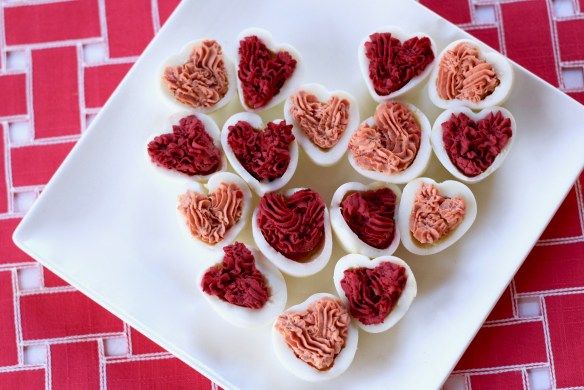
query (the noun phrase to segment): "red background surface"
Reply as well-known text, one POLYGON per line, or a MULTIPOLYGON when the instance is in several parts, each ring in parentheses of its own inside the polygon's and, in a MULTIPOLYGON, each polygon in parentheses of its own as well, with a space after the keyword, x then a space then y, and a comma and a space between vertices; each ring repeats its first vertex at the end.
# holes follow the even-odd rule
MULTIPOLYGON (((185 365, 36 263, 11 243, 11 233, 27 208, 23 200, 39 192, 92 118, 177 4, 178 0, 77 0, 73 1, 5 1, 0 7, 0 16, 4 18, 0 38, 0 388, 55 389, 103 388, 116 389, 184 387, 207 389, 213 386, 210 381, 185 365), (35 269, 43 274, 42 287, 28 288, 19 281, 21 274, 35 269), (126 340, 128 347, 121 355, 108 350, 109 339, 126 340), (44 361, 30 361, 29 352, 34 349, 44 351, 44 361), (92 47, 104 48, 105 56, 95 58, 90 55, 92 47)), ((458 364, 451 379, 463 381, 467 389, 526 389, 534 371, 547 373, 553 388, 584 388, 584 177, 581 177, 517 275, 458 364)), ((584 72, 584 0, 421 0, 426 5, 584 103, 584 83, 567 86, 566 72, 584 72), (572 12, 556 14, 557 2, 563 2, 572 12)))

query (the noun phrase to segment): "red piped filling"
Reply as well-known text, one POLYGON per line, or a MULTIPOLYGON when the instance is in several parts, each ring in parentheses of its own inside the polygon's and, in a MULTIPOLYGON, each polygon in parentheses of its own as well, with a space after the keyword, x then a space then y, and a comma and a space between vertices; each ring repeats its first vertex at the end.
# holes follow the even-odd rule
POLYGON ((290 145, 294 138, 292 131, 292 125, 287 125, 284 120, 278 123, 270 122, 263 131, 256 131, 248 122, 242 121, 238 121, 235 125, 229 126, 228 143, 236 157, 244 168, 256 179, 262 181, 271 181, 281 177, 287 169, 290 161, 290 145))
POLYGON ((258 209, 257 221, 260 230, 267 242, 276 250, 288 258, 298 261, 306 260, 321 244, 324 238, 324 214, 325 206, 323 201, 318 193, 309 189, 302 189, 288 197, 275 193, 268 193, 261 198, 258 209))
POLYGON ((373 268, 353 268, 344 271, 344 276, 340 283, 343 290, 349 302, 349 311, 351 315, 365 325, 370 325, 381 324, 393 309, 400 297, 405 287, 407 280, 407 275, 404 267, 390 262, 384 262, 373 268))
POLYGON ((512 136, 511 120, 507 118, 499 111, 476 122, 463 113, 457 115, 452 114, 448 121, 442 123, 444 147, 452 163, 467 176, 474 177, 484 172, 494 161, 501 151, 505 148, 512 136))
POLYGON ((254 258, 252 252, 241 243, 235 242, 234 244, 224 247, 224 256, 221 264, 216 265, 208 269, 204 275, 201 284, 203 291, 208 294, 216 296, 224 301, 235 305, 252 309, 260 309, 265 305, 269 298, 270 294, 266 279, 260 271, 256 268, 254 258))
POLYGON ((402 88, 412 79, 422 73, 427 66, 434 60, 434 55, 429 38, 425 37, 421 38, 415 37, 409 39, 402 43, 399 39, 392 37, 391 33, 375 33, 369 36, 370 40, 365 43, 365 52, 366 56, 369 60, 369 76, 373 84, 375 91, 380 95, 387 95, 402 88))
POLYGON ((206 131, 202 122, 196 116, 192 115, 181 119, 178 125, 173 125, 172 130, 174 132, 160 135, 154 138, 148 145, 147 149, 150 157, 153 163, 164 168, 177 171, 191 176, 198 175, 207 175, 217 171, 221 165, 221 150, 215 146, 212 138, 206 131))
POLYGON ((361 192, 356 192, 346 197, 341 204, 341 213, 344 219, 352 231, 365 243, 375 248, 384 249, 388 247, 393 240, 395 232, 395 226, 394 217, 396 202, 396 196, 390 188, 381 188, 380 189, 361 192))
POLYGON ((244 100, 247 106, 253 109, 257 109, 265 106, 274 96, 278 94, 286 81, 293 73, 296 67, 297 61, 286 51, 273 52, 256 36, 248 36, 240 41, 239 51, 239 64, 238 75, 241 85, 244 100))

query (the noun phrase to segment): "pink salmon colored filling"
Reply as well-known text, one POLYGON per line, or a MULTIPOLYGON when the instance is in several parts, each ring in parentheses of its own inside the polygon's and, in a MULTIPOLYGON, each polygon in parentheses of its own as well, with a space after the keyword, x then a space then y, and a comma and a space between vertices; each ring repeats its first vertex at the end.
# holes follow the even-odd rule
POLYGON ((183 216, 191 234, 204 242, 212 245, 222 241, 229 229, 237 223, 241 217, 244 202, 243 193, 237 185, 231 184, 221 183, 217 189, 212 193, 208 195, 204 195, 190 190, 179 196, 179 203, 178 210, 183 216))
POLYGON ((298 358, 317 369, 323 371, 330 369, 333 365, 336 357, 345 345, 351 320, 349 314, 338 299, 322 298, 310 304, 306 310, 297 312, 289 312, 281 315, 276 319, 275 327, 298 358))
POLYGON ((349 101, 335 96, 331 97, 327 102, 320 102, 316 96, 305 91, 301 91, 292 97, 292 105, 289 111, 300 128, 315 145, 323 149, 328 149, 333 147, 337 144, 347 127, 349 119, 349 101))
POLYGON ((439 65, 436 85, 439 97, 446 100, 458 99, 465 100, 476 103, 481 101, 493 92, 500 82, 492 65, 479 57, 479 48, 468 43, 463 42, 446 52, 442 58, 439 65))
POLYGON ((421 244, 431 244, 435 243, 459 226, 463 219, 466 211, 466 206, 463 198, 459 197, 452 198, 448 198, 441 195, 436 187, 430 184, 423 183, 417 193, 412 210, 409 225, 410 231, 415 239, 421 244))

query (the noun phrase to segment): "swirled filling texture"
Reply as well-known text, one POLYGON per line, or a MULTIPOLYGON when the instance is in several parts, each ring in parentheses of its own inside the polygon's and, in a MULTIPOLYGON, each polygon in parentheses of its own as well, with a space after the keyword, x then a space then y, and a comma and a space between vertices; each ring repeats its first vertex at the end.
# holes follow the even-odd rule
POLYGON ((178 210, 183 216, 191 234, 202 241, 209 244, 215 244, 222 241, 229 229, 233 226, 240 220, 242 212, 244 199, 242 190, 237 185, 230 183, 221 183, 217 189, 212 193, 208 195, 204 195, 191 190, 179 196, 179 201, 178 210))
POLYGON ((361 192, 355 192, 345 197, 341 204, 341 213, 348 226, 362 241, 371 246, 380 249, 384 249, 388 247, 393 240, 395 233, 395 227, 394 216, 396 204, 396 196, 390 188, 381 188, 379 189, 361 192))
POLYGON ((328 149, 334 147, 338 142, 347 127, 349 119, 349 101, 335 96, 331 97, 327 102, 320 102, 316 96, 305 91, 301 91, 292 97, 292 103, 290 112, 297 124, 307 137, 317 146, 323 149, 328 149))
POLYGON ((173 132, 161 135, 154 138, 148 145, 147 149, 152 162, 161 167, 183 173, 190 176, 199 175, 208 175, 220 169, 221 165, 221 150, 215 145, 211 136, 207 133, 203 124, 194 114, 181 119, 178 125, 173 125, 173 132))
POLYGON ((228 143, 236 157, 243 167, 256 179, 262 181, 271 181, 280 178, 286 171, 290 162, 290 145, 294 139, 292 132, 292 125, 287 125, 284 120, 278 123, 270 122, 263 131, 256 131, 248 122, 242 121, 238 121, 235 125, 229 126, 228 143))
POLYGON ((338 299, 322 298, 310 304, 306 311, 296 312, 288 312, 279 316, 275 324, 275 328, 282 336, 287 345, 292 349, 298 358, 317 369, 323 371, 330 369, 333 365, 335 357, 339 354, 346 343, 350 321, 349 314, 338 299))
POLYGON ((375 123, 372 127, 364 121, 352 136, 349 143, 349 150, 358 165, 365 169, 386 174, 395 174, 403 171, 411 165, 416 157, 420 147, 421 137, 421 129, 413 113, 403 104, 396 102, 381 103, 377 108, 374 117, 375 123))
POLYGON ((374 268, 352 268, 344 271, 344 276, 340 283, 342 288, 349 303, 349 311, 351 315, 365 325, 374 325, 383 323, 386 318, 396 305, 405 287, 407 280, 406 270, 403 266, 389 262, 383 262, 374 268))
POLYGON ((163 79, 168 89, 177 100, 183 103, 196 108, 208 108, 213 106, 219 102, 226 94, 229 87, 229 83, 222 50, 218 42, 211 40, 206 40, 199 46, 193 49, 186 63, 178 66, 167 66, 164 72, 163 79))
POLYGON ((259 309, 263 307, 269 299, 270 293, 268 285, 264 275, 255 267, 255 260, 252 252, 241 243, 237 242, 223 248, 224 254, 222 262, 208 269, 205 273, 202 279, 201 286, 204 292, 210 295, 216 296, 222 300, 231 304, 252 309, 259 309))
POLYGON ((257 217, 258 226, 266 241, 276 250, 288 258, 298 261, 306 260, 322 243, 324 239, 324 216, 325 206, 323 201, 318 193, 309 189, 302 189, 287 197, 277 193, 267 193, 260 200, 257 217))
POLYGON ((295 70, 297 62, 288 51, 280 51, 276 53, 272 52, 256 35, 246 37, 239 42, 239 64, 238 75, 241 85, 244 100, 247 106, 253 109, 257 109, 263 107, 268 104, 271 99, 280 92, 286 81, 291 77, 295 70))
POLYGON ((436 242, 455 229, 462 221, 465 215, 466 207, 464 199, 460 197, 448 198, 441 195, 436 187, 430 184, 423 183, 417 193, 412 209, 409 226, 410 231, 415 239, 422 244, 431 244, 436 242))
POLYGON ((511 120, 499 112, 489 114, 478 122, 473 120, 463 113, 457 115, 452 114, 450 118, 442 124, 444 147, 452 163, 467 176, 472 177, 479 175, 489 168, 499 154, 508 144, 512 136, 511 120))
POLYGON ((476 103, 481 101, 493 92, 500 82, 492 65, 479 57, 479 48, 464 41, 445 53, 440 62, 438 70, 437 85, 438 94, 441 98, 446 100, 457 99, 465 100, 476 103))
POLYGON ((425 37, 413 37, 403 42, 396 38, 390 33, 375 33, 369 36, 369 41, 365 42, 365 54, 369 61, 369 77, 377 94, 382 96, 387 95, 400 89, 415 77, 422 73, 426 68, 434 59, 434 55, 429 38, 425 37))

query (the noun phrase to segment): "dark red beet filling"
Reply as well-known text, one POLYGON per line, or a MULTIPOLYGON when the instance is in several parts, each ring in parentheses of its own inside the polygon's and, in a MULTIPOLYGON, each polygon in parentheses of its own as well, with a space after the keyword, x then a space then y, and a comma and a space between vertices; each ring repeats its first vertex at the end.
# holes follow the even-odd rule
POLYGON ((341 204, 341 213, 344 219, 352 231, 365 243, 375 248, 384 249, 388 247, 393 240, 395 232, 395 226, 394 217, 396 202, 396 197, 392 190, 388 188, 380 188, 380 189, 361 192, 356 192, 346 197, 341 204))
POLYGON ((351 315, 365 325, 373 325, 383 323, 398 301, 405 287, 407 279, 407 275, 404 267, 390 262, 384 262, 373 268, 353 268, 344 271, 344 276, 340 283, 343 290, 349 302, 349 310, 351 315))
POLYGON ((268 193, 260 199, 259 210, 257 217, 258 226, 267 242, 275 249, 288 258, 298 261, 306 260, 322 243, 324 236, 324 214, 325 206, 323 201, 318 193, 309 189, 299 190, 290 197, 275 193, 268 193))
POLYGON ((373 84, 375 91, 380 95, 387 95, 400 89, 412 79, 422 73, 427 66, 433 61, 434 55, 431 45, 431 41, 426 37, 421 38, 415 37, 409 39, 402 43, 399 39, 395 38, 389 33, 375 33, 369 36, 370 40, 365 43, 365 52, 366 56, 369 60, 369 76, 373 84))
POLYGON ((229 126, 228 143, 236 157, 244 168, 256 179, 262 181, 271 181, 281 177, 287 169, 290 161, 290 144, 294 139, 292 132, 292 125, 287 125, 284 120, 278 123, 270 122, 263 131, 256 131, 248 122, 242 121, 238 121, 235 125, 229 126))
POLYGON ((508 143, 512 136, 511 120, 507 118, 499 111, 476 122, 463 113, 457 115, 452 114, 448 121, 442 123, 443 137, 444 146, 451 161, 457 168, 467 176, 473 177, 482 173, 493 163, 495 159, 508 143))
POLYGON ((218 170, 221 165, 221 150, 215 146, 211 137, 206 131, 202 122, 196 116, 192 115, 181 119, 178 125, 173 125, 172 130, 174 132, 160 135, 154 138, 148 145, 148 153, 153 163, 164 168, 174 170, 191 176, 198 175, 208 175, 218 170))
POLYGON ((280 91, 287 79, 291 77, 296 67, 297 62, 287 51, 272 52, 267 47, 257 36, 248 36, 240 41, 239 52, 239 63, 238 76, 240 81, 244 99, 247 106, 254 109, 260 108, 266 105, 280 91))
POLYGON ((226 302, 239 306, 254 309, 259 309, 263 307, 268 300, 270 295, 266 280, 262 273, 256 268, 254 258, 252 252, 241 243, 235 242, 234 244, 224 247, 224 255, 222 263, 209 268, 204 275, 201 284, 203 291, 208 294, 216 296, 226 302))

